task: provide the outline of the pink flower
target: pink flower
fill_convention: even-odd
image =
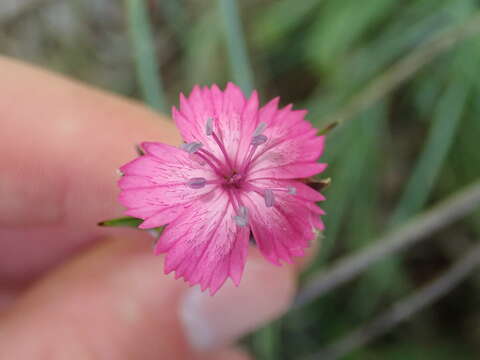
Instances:
[[[121,167],[124,176],[118,181],[121,189],[120,202],[128,208],[125,214],[145,220],[139,228],[147,229],[167,225],[155,247],[155,254],[166,253],[165,273],[176,272],[176,278],[182,277],[190,284],[200,284],[203,291],[208,288],[213,295],[229,277],[239,285],[244,268],[251,233],[261,253],[274,264],[280,265],[280,261],[291,262],[293,257],[304,255],[304,250],[315,237],[315,229],[324,229],[320,217],[324,212],[314,203],[325,199],[322,195],[305,184],[301,179],[321,173],[327,164],[316,163],[324,148],[324,136],[316,136],[317,130],[304,120],[305,110],[293,110],[291,105],[279,110],[277,97],[260,109],[256,91],[247,100],[236,85],[229,83],[224,92],[216,86],[200,88],[196,86],[187,100],[181,93],[179,110],[173,107],[173,117],[185,142],[179,149],[162,143],[148,142],[141,144],[146,154]]]

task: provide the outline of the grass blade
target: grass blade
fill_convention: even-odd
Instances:
[[[125,2],[128,21],[128,28],[134,52],[134,58],[137,77],[142,95],[144,100],[148,105],[157,110],[163,112],[167,112],[166,101],[156,56],[152,28],[148,15],[147,2],[140,0],[127,0]]]
[[[396,209],[391,220],[392,225],[399,224],[420,210],[426,202],[431,191],[440,172],[458,129],[468,94],[468,90],[465,83],[454,81],[439,100],[439,104],[434,115],[434,120],[423,150]]]
[[[221,17],[223,20],[230,65],[234,81],[239,85],[246,94],[250,94],[253,89],[253,74],[248,56],[238,7],[236,0],[219,0],[219,6]]]

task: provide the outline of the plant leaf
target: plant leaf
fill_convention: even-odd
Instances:
[[[142,219],[134,218],[135,217],[130,217],[126,216],[128,217],[124,217],[112,219],[104,221],[98,223],[99,226],[108,227],[131,227],[138,228],[138,227],[143,221]]]

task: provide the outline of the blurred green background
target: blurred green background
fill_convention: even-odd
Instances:
[[[209,0],[115,1],[111,0],[3,0],[0,4],[0,53],[24,59],[108,90],[140,99],[159,111],[167,111],[176,102],[179,91],[188,92],[194,84],[237,82],[247,92],[254,88],[260,91],[263,101],[280,94],[284,105],[293,102],[296,108],[308,108],[308,120],[320,128],[332,121],[342,120],[342,124],[330,134],[324,159],[330,165],[325,175],[332,178],[332,186],[325,191],[326,229],[320,253],[301,280],[306,282],[313,273],[329,266],[334,261],[375,243],[380,236],[480,177],[480,34],[480,0]],[[353,281],[295,310],[244,340],[258,359],[307,359],[389,307],[392,302],[405,296],[435,278],[474,244],[480,235],[480,215],[478,211],[399,254],[385,258]],[[480,359],[480,275],[476,272],[439,301],[365,346],[354,349],[343,359]]]

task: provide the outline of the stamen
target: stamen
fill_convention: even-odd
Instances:
[[[192,178],[188,180],[187,184],[190,188],[194,189],[198,189],[203,188],[206,184],[207,183],[206,179],[202,177],[197,177],[199,178]]]
[[[196,155],[200,158],[207,164],[211,167],[213,171],[214,171],[220,176],[224,176],[223,174],[217,166],[206,156],[201,152],[197,152]]]
[[[260,145],[265,143],[268,139],[265,135],[257,135],[252,138],[251,145],[256,146]]]
[[[252,136],[255,137],[262,134],[265,129],[267,126],[268,125],[264,122],[260,122],[256,128]]]
[[[259,194],[265,197],[271,196],[267,194],[272,194],[273,197],[274,192],[285,192],[291,195],[295,195],[297,193],[297,189],[296,188],[291,186],[284,188],[280,187],[276,188],[271,188],[263,189],[260,187],[251,184],[251,183],[244,187],[250,191],[254,191]],[[262,178],[255,178],[257,179],[252,179],[255,180],[262,180]],[[269,178],[265,178],[263,179],[267,179]]]
[[[208,151],[202,148],[202,149],[199,150],[199,154],[202,154],[214,161],[217,165],[222,166],[222,164],[220,160],[218,158]]]
[[[186,143],[181,145],[181,148],[187,152],[191,154],[192,154],[198,151],[203,145],[202,143],[198,142],[189,142],[191,143]]]
[[[253,135],[251,142],[252,147],[249,152],[243,166],[242,171],[246,172],[248,169],[251,163],[252,158],[258,146],[263,144],[267,142],[268,138],[268,137],[262,134],[265,129],[268,125],[264,122],[260,122],[254,132]]]
[[[210,116],[207,120],[206,125],[205,131],[207,136],[208,136],[212,135],[213,131],[213,120]]]
[[[264,191],[264,195],[265,205],[268,207],[273,207],[275,203],[275,199],[273,191],[270,189],[265,189]]]
[[[233,218],[236,224],[240,227],[244,227],[248,225],[248,211],[246,207],[242,206],[239,208],[238,215],[233,216]]]
[[[232,171],[234,168],[227,153],[226,149],[223,143],[218,137],[215,132],[212,132],[212,135],[215,141],[219,147],[224,156],[226,162]]]
[[[207,136],[212,136],[215,142],[216,142],[224,156],[225,160],[227,164],[230,168],[230,171],[234,169],[233,165],[228,155],[225,147],[222,141],[221,141],[213,130],[213,120],[210,116],[207,120],[205,131],[206,131]]]

